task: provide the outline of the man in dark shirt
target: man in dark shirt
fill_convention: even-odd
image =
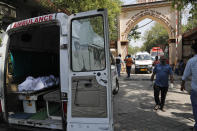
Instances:
[[[116,65],[119,78],[120,77],[121,67],[122,62],[121,58],[121,54],[120,53],[116,59]]]
[[[153,71],[153,73],[151,77],[151,81],[155,80],[154,79],[155,74],[156,75],[156,79],[154,85],[154,97],[156,105],[155,105],[154,109],[156,110],[160,108],[163,112],[164,111],[163,109],[165,102],[166,95],[168,90],[168,79],[170,75],[171,84],[172,82],[173,84],[173,77],[172,68],[167,64],[166,63],[166,59],[163,55],[160,60],[160,64],[157,64]],[[159,98],[160,90],[161,92],[161,101]]]

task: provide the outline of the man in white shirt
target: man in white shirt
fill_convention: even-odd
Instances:
[[[185,68],[184,73],[182,77],[181,91],[185,90],[185,80],[190,76],[192,76],[191,87],[192,88],[191,93],[191,97],[190,97],[192,105],[194,118],[195,120],[194,131],[197,131],[197,40],[192,46],[193,51],[194,49],[195,55],[191,58],[189,59]]]

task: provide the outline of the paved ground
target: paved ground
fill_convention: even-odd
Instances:
[[[153,108],[154,107],[153,90],[151,86],[150,78],[150,74],[142,74],[132,75],[130,79],[127,79],[125,73],[120,79],[120,90],[118,94],[114,98],[114,109],[115,127],[115,131],[190,131],[194,123],[191,106],[190,97],[187,91],[183,92],[180,91],[180,77],[175,77],[175,81],[174,88],[169,88],[166,100],[165,112],[160,111],[154,111]],[[188,88],[189,83],[187,83]]]

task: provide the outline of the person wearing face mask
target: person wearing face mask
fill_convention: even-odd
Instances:
[[[164,111],[163,109],[165,102],[166,95],[168,90],[168,79],[170,75],[170,80],[172,84],[173,82],[173,74],[172,69],[167,63],[166,65],[166,60],[165,56],[162,56],[160,59],[160,64],[157,64],[154,69],[153,72],[152,77],[151,75],[151,80],[153,83],[154,77],[156,74],[156,79],[153,87],[154,89],[154,97],[156,105],[155,104],[154,110],[160,109],[160,110]],[[159,99],[159,95],[161,91],[161,99]]]

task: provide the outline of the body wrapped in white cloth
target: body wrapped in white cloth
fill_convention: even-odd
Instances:
[[[22,83],[18,85],[18,91],[35,91],[40,90],[44,88],[51,87],[51,86],[58,85],[59,83],[59,78],[54,77],[56,76],[51,75],[50,76],[46,76],[40,77],[35,78],[30,76],[26,78],[26,80]]]

